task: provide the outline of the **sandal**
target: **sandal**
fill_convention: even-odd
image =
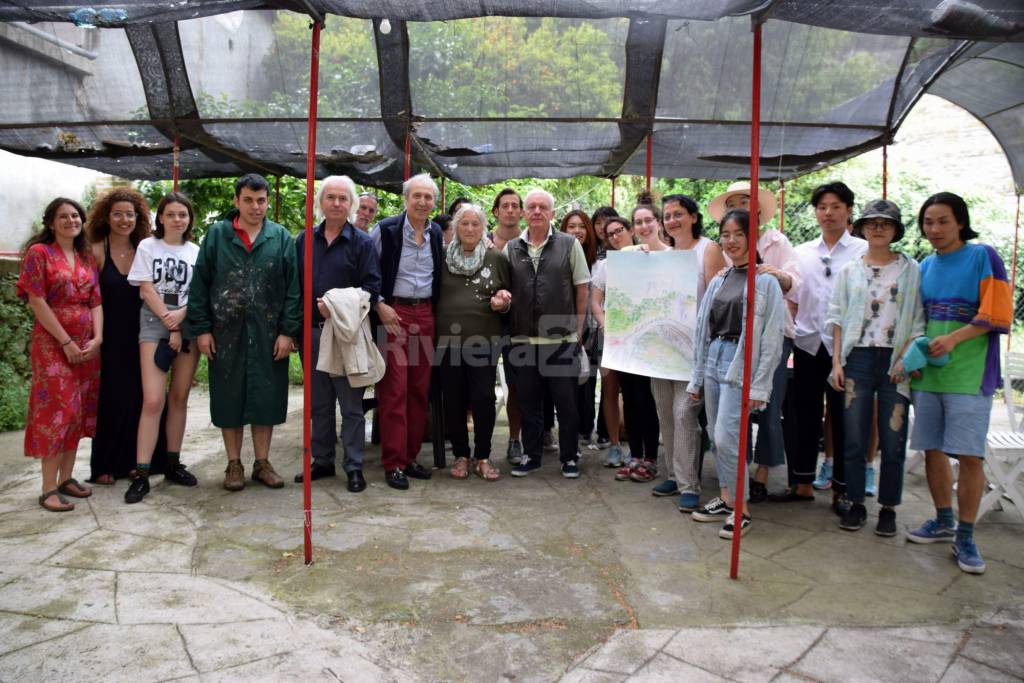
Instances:
[[[56,490],[65,495],[77,498],[86,498],[92,496],[92,490],[82,485],[75,478],[70,478],[58,486]]]
[[[466,479],[469,475],[469,460],[465,457],[458,457],[454,463],[451,472],[451,476],[456,479]]]
[[[114,476],[110,474],[101,474],[94,479],[92,483],[96,485],[105,486],[111,486],[115,484],[116,480]]]
[[[46,492],[39,496],[38,501],[41,507],[52,512],[62,512],[74,510],[75,505],[69,501],[60,493],[58,488],[50,491]],[[55,495],[59,501],[59,505],[48,504],[46,500]]]
[[[500,477],[500,470],[491,465],[490,461],[486,459],[480,459],[475,461],[475,465],[474,470],[477,475],[486,481],[497,481]]]

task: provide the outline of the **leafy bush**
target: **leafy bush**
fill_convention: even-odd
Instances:
[[[31,375],[29,344],[33,318],[29,309],[16,295],[14,285],[18,276],[13,273],[0,274],[0,337],[5,341],[0,347],[0,432],[24,428]]]

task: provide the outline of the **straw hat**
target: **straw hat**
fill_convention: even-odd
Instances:
[[[751,195],[751,186],[749,181],[738,181],[730,185],[726,191],[713,199],[707,206],[707,212],[716,223],[720,223],[727,211],[726,202],[730,197],[738,195]],[[775,196],[769,191],[758,187],[758,206],[760,217],[760,224],[767,224],[775,214],[777,207]]]

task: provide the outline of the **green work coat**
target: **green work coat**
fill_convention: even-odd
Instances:
[[[247,251],[232,227],[237,210],[231,210],[224,219],[211,226],[201,245],[189,291],[188,320],[194,335],[213,333],[215,353],[209,364],[210,413],[213,424],[221,428],[236,428],[247,424],[272,425],[284,423],[287,411],[288,359],[273,361],[273,349],[277,335],[300,336],[302,320],[298,267],[293,238],[283,226],[265,219],[261,230],[253,242],[252,251]]]

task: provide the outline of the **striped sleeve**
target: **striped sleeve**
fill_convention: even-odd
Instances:
[[[977,313],[969,324],[987,328],[998,333],[1008,333],[1013,316],[1012,292],[1004,265],[997,253],[991,246],[983,245],[987,256],[981,275],[979,286],[979,303]]]

